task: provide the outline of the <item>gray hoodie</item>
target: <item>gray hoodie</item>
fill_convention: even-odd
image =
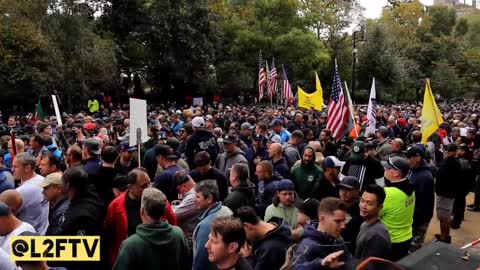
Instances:
[[[242,163],[247,165],[248,167],[248,162],[246,158],[245,153],[241,150],[237,148],[235,151],[229,154],[225,152],[218,156],[215,162],[215,167],[224,173],[227,179],[229,179],[229,171],[234,164],[238,163]]]

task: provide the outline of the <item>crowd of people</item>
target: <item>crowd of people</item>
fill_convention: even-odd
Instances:
[[[480,184],[476,179],[479,174],[480,144],[480,103],[439,104],[445,121],[433,135],[422,140],[420,107],[411,104],[383,105],[376,108],[376,132],[368,134],[364,131],[368,123],[365,106],[355,107],[356,126],[348,136],[335,140],[327,126],[328,115],[324,112],[278,107],[225,106],[217,103],[210,106],[150,110],[148,118],[148,141],[139,146],[130,146],[129,113],[127,106],[98,106],[98,111],[63,115],[63,126],[54,115],[46,118],[10,116],[6,124],[10,133],[0,137],[0,269],[109,269],[242,269],[348,269],[371,257],[383,258],[394,262],[421,248],[435,208],[440,225],[434,241],[451,242],[450,229],[461,229],[465,210],[480,212]],[[10,260],[10,237],[19,235],[71,236],[92,235],[101,236],[101,258],[99,262],[44,261],[22,262]],[[466,197],[470,191],[475,192],[475,203],[466,207]]]

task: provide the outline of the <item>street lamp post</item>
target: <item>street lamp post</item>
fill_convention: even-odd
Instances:
[[[357,55],[358,50],[356,46],[358,45],[356,44],[358,35],[360,35],[360,37],[359,41],[362,41],[364,37],[364,27],[360,24],[355,27],[352,35],[353,37],[352,64],[352,80],[351,84],[352,94],[352,98],[354,98],[354,94],[356,87],[356,63],[358,62]]]

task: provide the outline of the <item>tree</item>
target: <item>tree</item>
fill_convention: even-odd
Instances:
[[[445,61],[434,62],[435,68],[432,75],[431,82],[432,89],[443,97],[449,99],[456,97],[461,96],[462,92],[462,81],[457,74],[455,67],[451,65]]]
[[[429,13],[431,17],[431,33],[436,36],[446,35],[450,35],[450,34],[455,26],[456,22],[456,13],[455,9],[446,6],[438,5],[437,6],[433,6],[429,8]]]

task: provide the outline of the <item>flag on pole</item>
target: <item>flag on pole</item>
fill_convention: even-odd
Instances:
[[[266,74],[266,81],[267,91],[267,95],[271,98],[272,98],[270,86],[270,72],[268,64],[268,61],[265,61],[266,71],[265,70]]]
[[[298,107],[308,109],[314,109],[320,111],[323,109],[323,103],[321,103],[322,98],[321,100],[318,90],[313,93],[307,93],[302,89],[298,86],[298,92],[297,90],[298,98]]]
[[[286,71],[283,65],[282,66],[282,78],[283,82],[282,91],[282,95],[287,104],[289,99],[294,98],[290,83],[289,83]]]
[[[330,129],[332,132],[332,136],[337,140],[339,140],[347,127],[349,115],[349,110],[345,101],[345,96],[344,96],[340,78],[336,61],[335,62],[335,68],[333,81],[333,85],[328,108],[327,129]]]
[[[43,109],[42,102],[41,104],[41,99],[39,99],[38,103],[36,105],[36,111],[35,115],[38,119],[39,118],[43,119],[45,117],[45,113]]]
[[[431,89],[429,79],[427,79],[426,84],[422,111],[421,120],[422,143],[426,143],[429,137],[439,129],[440,125],[444,122],[443,117],[435,101],[435,99]]]
[[[320,101],[319,101],[322,105],[322,106],[324,105],[323,94],[323,90],[321,86],[321,84],[317,73],[315,70],[316,86],[316,91],[318,92],[318,96],[320,99]]]
[[[273,58],[272,62],[271,69],[269,73],[269,95],[273,97],[277,92],[277,72],[274,60]]]
[[[376,105],[377,107],[376,98],[375,78],[373,78],[372,81],[371,91],[370,94],[368,106],[367,113],[368,124],[366,128],[366,134],[368,137],[368,134],[372,133],[374,134],[376,130]]]
[[[263,98],[265,85],[267,80],[266,75],[265,68],[264,68],[262,56],[261,51],[259,53],[259,76],[258,80],[259,94],[259,101]]]
[[[354,130],[354,138],[358,138],[359,135],[357,130],[356,127],[356,123],[354,115],[354,110],[353,103],[351,97],[349,93],[348,87],[346,81],[345,82],[345,93],[347,97],[348,106],[349,112],[349,121],[346,129],[344,133],[345,136],[353,130]]]

